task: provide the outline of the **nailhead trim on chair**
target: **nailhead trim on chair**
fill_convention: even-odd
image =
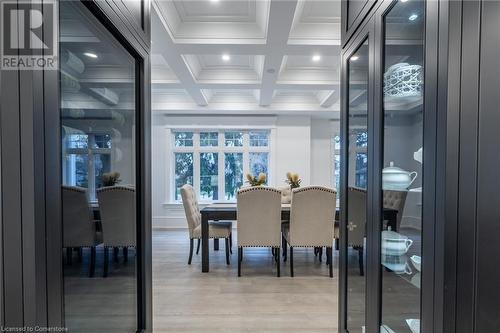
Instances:
[[[79,193],[85,193],[87,192],[86,188],[76,186],[72,186],[64,185],[61,187],[65,190],[71,191]]]
[[[319,186],[307,186],[305,187],[297,188],[293,189],[292,193],[298,193],[310,190],[319,190],[327,192],[336,194],[337,193],[336,190],[327,187]]]
[[[248,192],[257,190],[262,191],[262,190],[267,191],[279,193],[281,194],[283,192],[280,190],[272,187],[262,186],[251,186],[253,187],[248,187],[240,189],[240,190],[236,193],[241,194]]]
[[[120,186],[110,186],[102,187],[96,190],[96,192],[103,192],[110,191],[118,189],[122,190],[126,190],[131,192],[135,192],[135,188],[128,186],[118,185]]]

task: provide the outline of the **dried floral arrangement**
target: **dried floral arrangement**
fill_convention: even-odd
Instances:
[[[300,187],[301,181],[302,181],[297,173],[287,172],[286,177],[287,179],[284,181],[288,184],[289,184],[292,189]]]
[[[250,173],[246,175],[247,181],[251,186],[260,186],[265,184],[266,182],[266,175],[263,173],[259,173],[259,175],[258,176],[254,176]]]
[[[110,172],[108,173],[104,173],[102,176],[103,187],[104,186],[114,186],[120,182],[121,182],[120,175],[120,173],[118,172]]]

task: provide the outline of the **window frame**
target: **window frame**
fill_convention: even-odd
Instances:
[[[274,133],[272,128],[248,128],[228,127],[223,129],[206,127],[194,128],[169,128],[170,132],[170,151],[168,155],[170,158],[170,179],[175,179],[175,153],[193,153],[193,186],[196,192],[198,199],[201,203],[228,202],[233,202],[236,200],[226,200],[225,185],[225,153],[243,153],[243,185],[246,182],[245,175],[250,172],[250,153],[268,153],[268,174],[267,185],[272,184],[273,178],[272,167],[274,159],[273,153],[274,149],[273,142]],[[213,200],[201,199],[200,186],[201,173],[200,166],[200,153],[218,153],[218,200]],[[193,132],[193,146],[175,146],[175,132]],[[243,132],[243,146],[225,146],[225,132]],[[250,132],[268,132],[268,142],[267,146],[250,146]],[[208,132],[218,132],[218,146],[201,146],[200,133],[205,133]],[[168,188],[168,196],[171,203],[179,203],[182,201],[175,198],[175,181],[170,181]]]

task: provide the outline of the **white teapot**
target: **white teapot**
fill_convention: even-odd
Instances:
[[[406,191],[410,185],[414,182],[418,174],[415,171],[411,172],[406,171],[398,167],[394,167],[394,162],[390,162],[390,166],[383,169],[382,172],[382,185],[384,190],[391,190]]]

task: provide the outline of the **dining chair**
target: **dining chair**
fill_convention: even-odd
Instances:
[[[198,240],[196,254],[199,253],[201,234],[201,215],[195,190],[191,185],[186,184],[181,187],[181,195],[184,209],[188,226],[190,243],[190,249],[188,263],[190,265],[192,261],[194,242],[195,238]],[[232,244],[232,222],[228,221],[220,222],[209,222],[209,238],[216,240],[221,239],[225,239],[226,264],[229,265],[231,260],[229,260]]]
[[[103,277],[108,276],[109,254],[109,249],[123,247],[124,256],[124,260],[127,261],[128,255],[128,247],[136,248],[136,230],[137,226],[136,215],[136,199],[135,188],[130,186],[110,186],[100,188],[96,190],[98,200],[101,218],[104,252],[104,266]]]
[[[284,224],[283,231],[283,247],[290,246],[290,276],[294,277],[293,254],[294,247],[306,247],[321,248],[326,247],[327,257],[327,263],[329,266],[329,275],[333,278],[332,248],[334,237],[334,225],[336,206],[336,190],[321,186],[307,186],[305,187],[297,188],[293,190],[290,212],[290,222],[288,226]]]
[[[87,196],[87,190],[81,187],[64,185],[62,188],[62,210],[63,232],[63,246],[66,250],[66,260],[69,265],[72,261],[72,249],[77,247],[80,255],[83,248],[90,248],[89,278],[93,276],[95,272],[96,247],[101,241],[101,234],[96,232],[96,226],[93,220]]]
[[[364,240],[366,236],[366,217],[367,193],[365,189],[349,187],[347,197],[348,206],[347,215],[347,245],[358,251],[358,256],[360,275],[364,276]],[[340,229],[336,224],[335,231],[335,238],[340,239]]]
[[[238,276],[241,276],[241,265],[243,257],[243,248],[248,247],[268,247],[272,249],[273,254],[277,267],[277,276],[280,277],[280,261],[279,256],[281,244],[281,198],[282,194],[280,190],[265,186],[256,186],[240,189],[237,193],[237,216],[238,246]]]
[[[383,190],[383,207],[393,209],[398,211],[395,229],[394,231],[398,231],[400,228],[404,208],[408,191],[387,190]]]

